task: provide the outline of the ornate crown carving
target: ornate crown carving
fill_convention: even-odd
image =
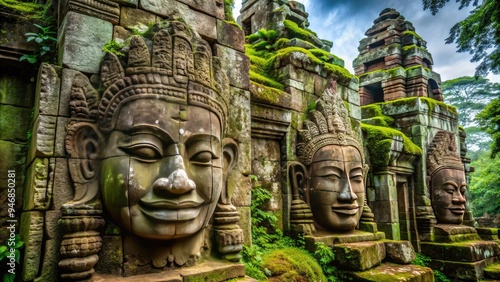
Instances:
[[[297,147],[297,154],[300,161],[306,165],[310,165],[313,157],[317,150],[327,145],[355,146],[363,156],[360,143],[351,128],[351,123],[347,109],[341,97],[337,93],[335,80],[329,80],[321,98],[316,101],[316,108],[308,113],[308,120],[303,121],[303,129],[299,131],[299,139]]]
[[[221,61],[216,57],[212,57],[212,51],[209,44],[187,25],[180,21],[173,20],[158,23],[153,26],[152,48],[147,47],[149,40],[136,35],[131,38],[125,69],[116,55],[107,53],[104,59],[101,70],[101,80],[105,90],[101,98],[84,100],[82,94],[91,92],[88,88],[88,78],[86,84],[81,82],[81,78],[74,82],[72,91],[79,100],[74,106],[75,113],[87,113],[71,116],[75,118],[98,120],[100,129],[106,133],[113,129],[116,117],[114,113],[127,103],[134,100],[143,98],[158,99],[180,104],[194,105],[206,108],[217,114],[223,125],[226,119],[229,96],[229,85],[227,77],[221,66]]]
[[[429,147],[427,157],[427,175],[430,176],[434,175],[435,173],[444,168],[451,168],[461,170],[465,170],[457,151],[457,147],[455,139],[455,135],[451,132],[445,131],[439,131],[434,138],[433,142]]]

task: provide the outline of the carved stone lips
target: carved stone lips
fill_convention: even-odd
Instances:
[[[348,215],[355,215],[359,210],[359,206],[357,205],[332,205],[332,210],[333,212]]]
[[[465,208],[461,207],[453,207],[448,209],[450,210],[450,211],[455,214],[460,214],[458,215],[464,214],[465,210]]]
[[[201,210],[201,207],[204,202],[200,197],[199,199],[178,201],[174,200],[168,200],[164,199],[158,200],[150,200],[140,199],[140,207],[142,212],[149,217],[161,221],[177,221],[190,220],[196,218],[199,214]]]

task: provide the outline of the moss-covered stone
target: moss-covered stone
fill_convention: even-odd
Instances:
[[[385,263],[380,266],[369,270],[368,271],[358,272],[352,275],[353,281],[366,281],[381,282],[394,281],[417,282],[434,282],[434,275],[432,269],[427,267],[412,265],[404,265],[404,266],[395,264]]]
[[[390,151],[392,147],[393,138],[397,136],[403,139],[403,152],[412,155],[420,156],[422,153],[422,149],[413,143],[405,134],[398,130],[388,127],[372,125],[362,123],[361,128],[365,135],[365,145],[368,149],[370,156],[371,163],[373,168],[383,168],[387,166],[390,158]]]
[[[268,281],[326,281],[326,278],[323,273],[321,268],[314,258],[304,251],[296,248],[286,248],[279,250],[275,250],[267,254],[263,258],[263,267],[269,270],[271,274]]]

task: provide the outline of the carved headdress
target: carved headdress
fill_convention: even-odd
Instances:
[[[317,150],[327,145],[354,146],[362,154],[361,143],[356,137],[351,128],[351,123],[347,109],[341,97],[337,94],[336,87],[336,82],[330,79],[320,99],[316,101],[315,109],[310,111],[308,115],[308,120],[303,121],[303,129],[299,131],[299,139],[297,147],[297,154],[300,161],[306,165],[310,165],[313,157]]]
[[[151,51],[142,36],[133,36],[130,41],[127,65],[124,70],[118,57],[110,52],[106,54],[101,70],[101,80],[105,90],[101,98],[97,99],[97,94],[88,95],[81,95],[89,92],[88,88],[81,80],[88,80],[82,75],[77,76],[73,84],[71,108],[72,116],[99,122],[99,128],[104,132],[112,131],[116,118],[115,113],[125,104],[131,101],[144,98],[165,100],[173,103],[194,105],[206,108],[217,114],[224,126],[226,120],[229,95],[229,87],[228,80],[222,69],[219,58],[213,57],[209,44],[183,22],[179,21],[160,22],[152,27],[153,33]]]
[[[436,135],[433,141],[428,150],[427,159],[427,176],[431,177],[440,170],[444,168],[450,168],[464,171],[464,167],[459,156],[457,151],[457,147],[455,139],[455,135],[451,132],[445,131],[439,131]]]

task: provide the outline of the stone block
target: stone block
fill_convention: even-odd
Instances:
[[[31,135],[30,146],[28,154],[28,161],[32,161],[35,157],[51,157],[54,155],[55,145],[56,128],[57,118],[56,116],[38,115],[33,124],[31,131]]]
[[[2,159],[0,162],[0,171],[5,172],[9,170],[14,170],[16,174],[16,191],[22,192],[23,183],[24,179],[24,174],[26,158],[26,152],[27,148],[26,145],[14,143],[7,141],[0,140],[0,155]],[[7,175],[3,174],[4,175],[0,175],[0,179],[6,179]],[[7,185],[3,186],[2,184],[1,188],[7,187]]]
[[[156,20],[156,15],[147,12],[140,9],[136,9],[127,7],[123,7],[121,8],[120,19],[120,25],[123,27],[129,28],[136,25],[141,24],[147,25],[148,23],[157,21]]]
[[[413,247],[409,241],[385,241],[386,257],[387,261],[396,263],[401,264],[407,264],[414,260],[416,257]]]
[[[116,276],[122,276],[123,251],[123,245],[121,236],[103,236],[102,239],[103,240],[101,250],[98,255],[99,255],[99,260],[95,266],[96,272],[104,274],[110,274]]]
[[[69,110],[71,95],[71,90],[73,82],[74,76],[80,72],[67,68],[63,68],[61,78],[61,87],[60,100],[59,111],[58,116],[70,117],[70,110]]]
[[[216,22],[216,18],[189,8],[189,6],[176,0],[142,0],[139,5],[142,9],[159,15],[163,17],[170,17],[174,15],[178,15],[199,34],[204,37],[215,40],[217,39]],[[210,4],[215,2],[213,1],[196,1],[196,3],[205,3]],[[188,2],[194,2],[193,0]]]
[[[243,240],[244,240],[243,244],[247,246],[251,246],[252,242],[251,229],[251,212],[250,207],[237,207],[237,211],[239,212],[240,216],[240,218],[237,224],[243,231]]]
[[[241,52],[245,51],[244,43],[245,44],[244,32],[239,28],[222,20],[217,19],[217,42],[222,45],[235,49]]]
[[[66,157],[65,143],[66,133],[66,127],[69,121],[69,118],[63,117],[58,117],[56,127],[55,142],[54,157]]]
[[[499,240],[499,229],[497,228],[476,228],[476,230],[481,239],[486,240]]]
[[[398,202],[396,201],[375,201],[372,205],[372,209],[375,215],[375,221],[378,223],[394,223],[399,221],[398,210]]]
[[[55,158],[55,168],[53,190],[53,209],[59,210],[63,204],[73,199],[74,191],[70,177],[68,166],[68,161],[64,158]]]
[[[249,89],[249,70],[250,62],[248,57],[242,52],[217,44],[216,43],[214,52],[217,57],[223,58],[222,63],[222,69],[225,69],[231,86],[237,87],[243,89]]]
[[[54,171],[54,158],[51,163],[49,158],[37,158],[29,165],[27,172],[26,186],[24,191],[23,200],[23,208],[25,211],[32,210],[47,210],[50,205],[52,197],[52,179]],[[50,165],[52,162],[52,168]]]
[[[53,239],[57,240],[61,242],[62,234],[61,230],[58,225],[58,220],[60,219],[62,215],[62,211],[60,210],[49,210],[51,211],[46,211],[45,216],[45,225],[44,227],[45,233],[44,233],[47,239]]]
[[[230,173],[227,183],[228,189],[232,190],[232,201],[233,205],[239,207],[246,206],[246,207],[250,206],[251,200],[251,194],[252,184],[250,178],[240,173]]]
[[[113,0],[116,2],[122,5],[126,5],[128,6],[135,7],[137,8],[139,0]]]
[[[252,160],[260,160],[277,161],[281,161],[280,154],[280,144],[278,140],[274,140],[257,138],[252,138]]]
[[[106,43],[112,39],[113,33],[113,24],[107,21],[93,17],[73,12],[68,12],[65,17],[59,31],[58,46],[59,53],[58,60],[59,64],[64,67],[68,67],[82,72],[95,74],[99,72],[101,60],[104,54],[102,48]]]
[[[334,264],[340,267],[358,271],[363,270],[369,269],[381,263],[381,262],[385,257],[385,246],[383,242],[367,241],[369,242],[361,242],[342,244],[332,246],[332,250],[335,255],[335,259]]]
[[[366,271],[360,272],[356,272],[350,275],[353,279],[352,281],[368,282],[369,281],[377,282],[382,281],[394,281],[417,282],[434,282],[434,274],[432,269],[427,267],[420,266],[414,265],[405,265],[383,264],[379,266]]]
[[[58,277],[59,273],[58,264],[60,256],[60,240],[49,239],[44,242],[45,245],[44,250],[44,254],[40,272],[40,275],[34,279],[34,282],[41,282],[52,281]]]
[[[316,250],[316,243],[322,243],[328,246],[333,246],[336,244],[342,244],[358,242],[364,242],[375,241],[383,239],[385,235],[381,232],[375,233],[377,234],[356,230],[355,230],[347,234],[330,234],[322,235],[318,234],[306,236],[304,237],[305,241],[305,248],[310,252],[314,253]]]
[[[128,37],[132,36],[132,32],[128,30],[121,26],[117,26],[119,25],[115,26],[114,25],[113,34],[113,38],[116,42],[120,43],[124,43]]]
[[[19,106],[29,108],[33,107],[34,101],[35,83],[31,82],[29,78],[16,74],[12,75],[6,74],[2,74],[0,77],[0,104],[3,104],[15,106]]]
[[[446,243],[467,241],[474,240],[479,240],[480,238],[476,231],[473,227],[462,225],[456,226],[458,225],[451,225],[439,224],[434,227],[434,231],[433,242],[442,242]]]
[[[250,104],[250,95],[249,91],[244,90],[233,87],[231,87],[231,99],[228,111],[228,126],[226,130],[226,136],[234,139],[241,142],[250,142],[251,123]]]
[[[455,278],[459,281],[478,281],[484,277],[484,269],[489,265],[494,263],[499,259],[494,258],[487,259],[475,262],[464,262],[442,261],[436,261],[442,264],[442,271],[447,277],[451,278]]]
[[[50,64],[43,63],[40,67],[38,75],[37,82],[35,98],[35,116],[39,114],[55,116],[58,115],[58,111],[60,94],[60,90],[61,82],[60,78],[61,74],[61,68]]]
[[[442,260],[462,262],[473,262],[500,256],[500,246],[494,241],[467,241],[469,242],[453,243],[439,243],[421,242],[421,249],[422,253],[436,260]]]
[[[7,105],[0,105],[0,138],[3,140],[17,142],[25,142],[28,138],[28,133],[31,124],[32,110],[31,108],[27,108],[15,106]]]
[[[24,281],[30,281],[34,279],[39,272],[41,257],[41,252],[40,250],[43,243],[43,233],[44,217],[42,212],[36,211],[31,211],[27,212],[23,212],[21,216],[20,231],[20,235],[24,242],[24,252],[22,264],[22,272],[21,276]]]
[[[181,269],[179,272],[183,278],[183,282],[208,281],[225,281],[236,278],[245,276],[245,268],[244,264],[233,264],[217,262],[206,262],[208,263],[201,264],[194,267]]]
[[[271,161],[269,161],[265,159],[261,159],[259,160],[253,160],[252,163],[252,173],[256,175],[261,182],[275,182],[280,181],[280,173],[281,169],[280,164],[279,162]]]

